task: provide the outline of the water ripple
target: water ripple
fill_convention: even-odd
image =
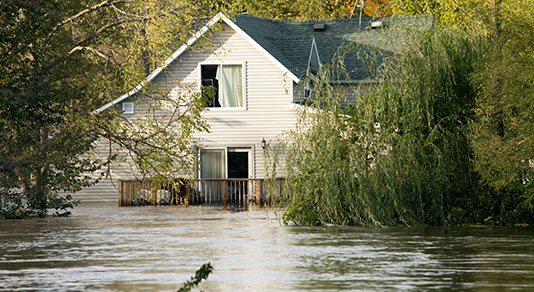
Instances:
[[[201,289],[208,291],[346,291],[452,290],[471,291],[501,290],[534,291],[534,228],[497,229],[485,228],[411,228],[283,227],[272,213],[263,212],[227,212],[216,208],[176,207],[117,208],[113,206],[81,206],[75,210],[71,218],[51,218],[39,220],[0,221],[0,291],[174,291],[204,263],[210,261],[216,269]]]

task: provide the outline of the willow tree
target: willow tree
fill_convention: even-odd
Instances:
[[[287,151],[285,167],[286,191],[282,199],[286,205],[284,221],[308,225],[328,224],[389,226],[394,225],[417,225],[421,224],[440,225],[446,223],[446,215],[456,197],[471,190],[469,133],[467,126],[471,119],[476,93],[469,80],[482,56],[485,47],[483,39],[470,36],[459,31],[444,29],[418,35],[395,55],[386,59],[383,66],[369,66],[377,69],[371,88],[352,88],[356,95],[354,103],[347,108],[342,105],[348,89],[330,80],[345,80],[343,56],[349,53],[365,56],[360,52],[349,51],[340,54],[334,65],[324,65],[315,79],[314,95],[309,104],[303,108],[296,130],[281,139]]]
[[[433,14],[439,26],[456,26],[472,34],[476,34],[486,39],[489,48],[479,68],[471,78],[477,93],[477,98],[475,110],[476,118],[471,124],[470,138],[474,152],[473,166],[477,176],[478,191],[464,195],[457,207],[458,213],[467,220],[478,223],[509,224],[516,222],[532,222],[534,211],[534,195],[532,181],[534,166],[532,155],[533,148],[532,105],[532,88],[534,84],[532,67],[534,63],[532,52],[533,38],[531,31],[534,26],[534,4],[530,1],[510,0],[441,1],[420,0],[416,1],[395,1],[395,14]]]
[[[112,109],[102,114],[93,114],[94,110],[131,89],[186,39],[196,18],[213,15],[223,2],[206,0],[187,1],[86,0],[82,1],[0,1],[0,112],[0,209],[2,215],[15,217],[34,212],[45,217],[49,208],[63,209],[72,205],[72,198],[58,196],[58,192],[73,192],[96,181],[86,174],[95,172],[117,157],[113,154],[98,160],[92,154],[96,140],[105,137],[127,146],[134,155],[144,155],[145,165],[165,166],[167,161],[183,158],[183,148],[173,147],[186,141],[193,131],[206,129],[199,117],[203,102],[191,94],[184,113],[184,101],[168,100],[179,113],[145,128],[146,132],[140,132],[139,128],[116,126],[118,113]],[[167,99],[166,93],[144,90],[145,97],[157,96],[158,100]],[[155,155],[148,149],[158,149],[159,155]],[[148,163],[157,157],[160,163]],[[163,127],[171,124],[176,127]]]

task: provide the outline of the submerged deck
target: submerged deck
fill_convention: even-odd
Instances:
[[[192,205],[207,206],[221,206],[225,208],[239,209],[260,208],[266,205],[270,205],[280,194],[283,188],[282,179],[269,180],[252,178],[250,179],[210,179],[176,180],[175,182],[163,184],[157,184],[149,180],[119,180],[119,207],[147,205],[181,205],[188,206]]]

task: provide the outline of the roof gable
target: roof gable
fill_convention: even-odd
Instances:
[[[123,101],[129,97],[134,95],[141,91],[143,87],[152,81],[172,63],[185,52],[201,37],[212,27],[218,22],[222,21],[228,25],[252,44],[256,48],[261,52],[295,82],[299,83],[299,79],[268,51],[259,44],[238,26],[231,20],[222,13],[219,13],[209,21],[206,25],[201,28],[183,45],[170,56],[164,63],[164,64],[156,69],[147,76],[145,80],[128,92],[116,99],[106,104],[93,112],[95,115]]]
[[[385,32],[394,32],[393,28],[411,27],[417,29],[433,27],[433,16],[413,16],[378,18],[364,18],[360,27],[358,19],[310,20],[274,20],[241,14],[235,17],[235,22],[226,17],[223,13],[219,13],[204,26],[199,29],[188,41],[172,54],[163,64],[148,75],[146,79],[127,93],[97,109],[93,113],[99,113],[117,104],[141,91],[141,89],[153,80],[188,49],[213,26],[221,20],[246,39],[284,72],[291,79],[297,83],[307,75],[310,65],[315,66],[315,62],[331,62],[340,47],[348,46],[372,53],[380,53],[376,56],[391,53],[394,49],[394,45]],[[362,80],[368,77],[370,73],[365,70],[365,64],[356,56],[349,56],[345,60],[345,66],[353,80]],[[383,28],[377,29],[371,28],[371,22],[381,21]],[[318,23],[325,24],[324,29],[314,31],[314,25]],[[402,31],[398,30],[397,35],[402,35]]]

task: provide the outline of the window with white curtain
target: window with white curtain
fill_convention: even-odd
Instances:
[[[243,66],[239,64],[237,65],[218,64],[214,65],[200,65],[201,77],[202,93],[206,99],[208,107],[233,108],[240,108],[244,107],[244,77]]]
[[[212,179],[221,178],[226,178],[226,164],[225,160],[226,156],[226,149],[211,149],[209,150],[205,150],[200,152],[200,161],[201,165],[200,167],[201,171],[200,176],[202,178]]]

